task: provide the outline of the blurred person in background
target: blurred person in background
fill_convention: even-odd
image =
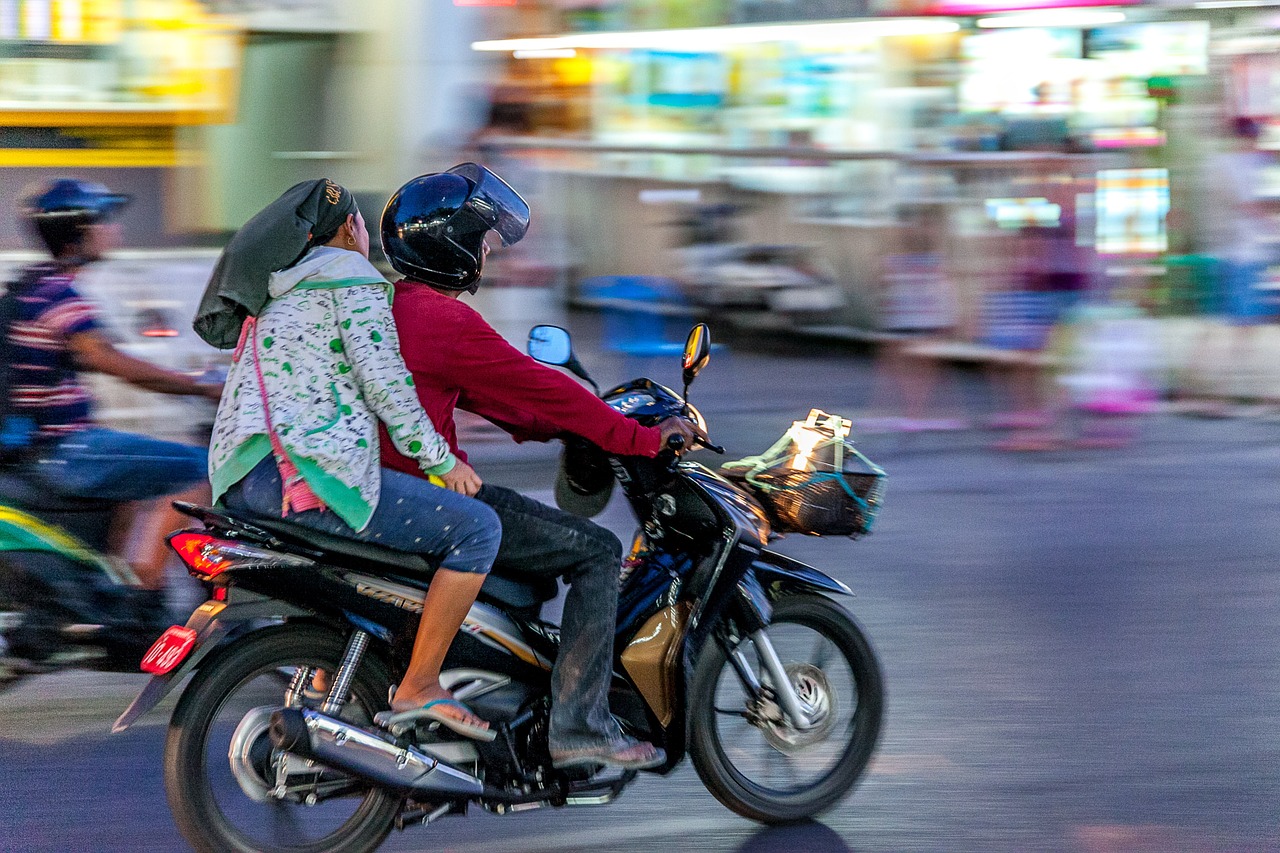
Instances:
[[[1009,436],[996,442],[997,450],[1032,451],[1055,449],[1061,442],[1055,425],[1062,404],[1054,374],[1058,354],[1051,345],[1055,328],[1084,293],[1091,278],[1091,268],[1075,239],[1074,219],[1063,204],[1057,225],[1026,225],[1018,232],[1009,289],[988,294],[985,305],[986,343],[1010,354],[990,365],[995,385],[1004,387],[1007,398],[1006,408],[991,418],[991,427],[1010,430]]]
[[[484,116],[481,123],[462,145],[461,153],[466,156],[492,163],[503,153],[496,143],[506,138],[524,136],[534,133],[535,127],[530,105],[519,93],[500,86],[485,96]]]
[[[17,300],[5,342],[8,362],[8,412],[0,442],[23,464],[26,475],[60,495],[107,500],[123,504],[112,530],[111,549],[124,556],[131,541],[138,543],[129,563],[158,611],[163,607],[164,567],[169,553],[163,534],[181,525],[181,517],[171,506],[172,500],[208,501],[206,449],[103,428],[93,421],[93,401],[80,373],[101,372],[147,390],[165,394],[198,396],[217,401],[223,385],[209,384],[124,354],[108,339],[96,307],[76,290],[76,276],[88,265],[98,261],[121,242],[117,215],[131,200],[99,184],[63,178],[31,192],[23,202],[22,214],[52,257],[23,269],[7,289]],[[145,510],[134,502],[151,502]]]
[[[872,415],[862,423],[870,431],[899,431],[956,430],[969,426],[966,420],[960,416],[929,417],[929,407],[942,369],[941,360],[928,354],[927,346],[953,334],[959,318],[958,294],[944,264],[945,214],[937,205],[921,205],[908,208],[899,234],[897,250],[886,257],[879,309],[881,330],[890,336],[877,347],[874,365]]]
[[[1257,148],[1261,127],[1255,119],[1236,116],[1229,125],[1232,150],[1213,156],[1207,163],[1216,212],[1210,233],[1218,263],[1214,312],[1225,319],[1228,327],[1223,346],[1214,346],[1215,340],[1224,338],[1210,325],[1203,326],[1190,355],[1190,385],[1207,390],[1210,397],[1192,409],[1202,414],[1220,416],[1231,414],[1229,399],[1249,395],[1241,381],[1256,354],[1257,328],[1280,317],[1280,294],[1269,270],[1280,259],[1274,215],[1280,208],[1276,198],[1264,196],[1267,170],[1276,164],[1272,154]],[[1216,389],[1209,375],[1214,363],[1224,366],[1228,375],[1220,378]]]
[[[1059,382],[1066,390],[1078,429],[1074,444],[1086,448],[1115,448],[1128,446],[1139,434],[1138,416],[1154,411],[1159,389],[1158,375],[1162,363],[1157,330],[1138,299],[1120,289],[1101,286],[1065,315],[1058,344],[1062,354]]]
[[[520,241],[528,227],[529,207],[514,189],[484,167],[469,163],[407,182],[388,201],[381,223],[382,243],[392,266],[406,278],[396,283],[393,310],[418,397],[455,454],[467,459],[457,443],[454,408],[470,411],[505,429],[518,441],[546,441],[566,435],[581,436],[609,452],[653,457],[675,433],[692,443],[696,434],[682,418],[670,418],[659,427],[644,427],[617,412],[565,374],[538,363],[506,342],[461,296],[478,290],[492,230],[505,246]],[[595,763],[635,770],[659,765],[664,759],[663,749],[624,734],[609,711],[608,697],[622,547],[615,535],[584,517],[547,506],[512,490],[486,483],[476,496],[495,510],[503,525],[496,566],[506,573],[542,579],[564,578],[570,584],[562,617],[560,649],[552,672],[551,757],[556,767]],[[384,463],[408,474],[419,472],[383,435]]]
[[[230,241],[215,269],[196,326],[233,325],[240,306],[246,306],[240,337],[213,431],[209,471],[215,497],[233,510],[264,517],[282,517],[297,525],[337,536],[438,559],[425,600],[408,668],[392,699],[393,722],[429,718],[465,736],[492,741],[490,728],[439,683],[442,662],[496,555],[501,529],[493,510],[471,497],[482,486],[479,476],[453,454],[420,405],[401,354],[390,306],[391,286],[369,262],[369,236],[351,192],[325,178],[297,184],[244,225]],[[377,423],[384,423],[391,445],[424,480],[381,467]],[[311,685],[315,694],[327,692],[329,673],[321,671]]]

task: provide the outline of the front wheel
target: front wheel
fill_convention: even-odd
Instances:
[[[691,730],[690,755],[700,778],[717,800],[739,814],[768,824],[787,823],[811,817],[834,805],[852,789],[864,771],[877,741],[883,714],[883,686],[880,670],[869,641],[846,611],[825,597],[803,593],[778,600],[767,635],[810,719],[810,727],[796,729],[773,696],[769,680],[749,638],[740,637],[709,643],[699,657],[690,688]],[[728,659],[725,644],[765,688],[756,696]]]
[[[200,669],[174,710],[165,750],[165,788],[176,823],[187,841],[201,853],[367,853],[377,849],[390,830],[401,803],[398,796],[298,759],[284,759],[273,749],[268,732],[271,712],[283,705],[295,671],[300,667],[336,670],[346,643],[338,632],[307,625],[285,625],[251,632]],[[375,713],[385,708],[390,677],[384,663],[369,653],[358,668],[342,719],[367,726]]]

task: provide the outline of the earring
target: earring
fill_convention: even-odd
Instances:
[[[349,236],[348,236],[346,241],[347,245],[351,246],[355,246],[355,241],[353,237]]]

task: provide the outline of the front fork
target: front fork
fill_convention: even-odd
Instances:
[[[813,725],[809,709],[796,693],[793,685],[766,631],[772,614],[772,606],[754,574],[745,574],[736,587],[739,618],[748,634],[767,684],[757,677],[743,650],[745,643],[726,636],[720,638],[727,656],[748,695],[757,701],[767,698],[774,698],[796,730],[808,729]]]
[[[797,695],[789,677],[768,636],[766,629],[760,629],[750,635],[749,639],[755,650],[762,672],[766,677],[767,685],[757,677],[743,650],[745,643],[739,642],[731,647],[729,642],[725,641],[725,650],[729,660],[747,693],[755,700],[774,698],[793,726],[799,730],[809,729],[813,724],[807,706]]]

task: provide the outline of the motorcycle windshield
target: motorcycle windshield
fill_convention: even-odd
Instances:
[[[464,163],[448,171],[468,179],[474,187],[465,206],[489,228],[498,234],[504,246],[510,246],[522,239],[528,228],[530,213],[528,205],[522,197],[502,179],[484,167],[474,163]]]

